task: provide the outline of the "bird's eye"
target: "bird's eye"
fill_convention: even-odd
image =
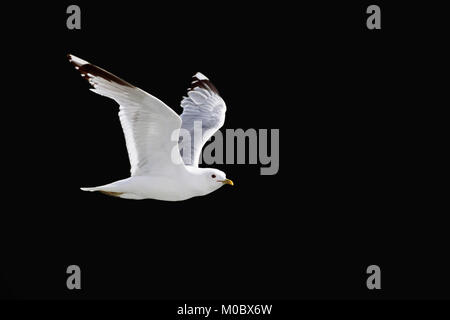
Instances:
[[[216,178],[216,176],[217,175],[213,174],[212,173],[211,178],[215,179],[213,178]]]

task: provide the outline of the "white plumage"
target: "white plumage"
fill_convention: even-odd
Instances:
[[[199,73],[195,75],[187,97],[182,100],[181,104],[183,111],[181,118],[172,109],[155,97],[106,71],[86,61],[72,55],[68,55],[70,61],[88,82],[92,85],[91,91],[114,100],[120,105],[119,116],[124,134],[131,167],[131,177],[102,186],[90,188],[81,188],[85,191],[98,191],[114,196],[130,199],[144,199],[148,198],[161,200],[176,201],[188,199],[192,197],[205,195],[219,188],[224,184],[229,184],[233,185],[232,181],[226,178],[224,173],[216,169],[198,168],[198,159],[203,145],[224,123],[226,107],[216,88],[203,74]],[[181,127],[193,133],[195,121],[200,121],[203,129],[202,139],[192,142],[191,152],[187,152],[181,159],[178,143],[178,132]],[[182,140],[179,145],[184,145]]]
[[[202,73],[197,73],[194,77],[192,85],[188,92],[188,96],[183,98],[181,105],[183,112],[181,116],[182,122],[182,128],[187,130],[190,134],[191,139],[190,144],[190,153],[189,150],[189,145],[182,141],[180,143],[180,147],[183,151],[183,162],[188,165],[198,166],[201,151],[205,143],[213,136],[215,132],[223,126],[225,118],[226,106],[214,85]],[[202,130],[202,137],[196,141],[194,131],[195,122],[199,122]]]

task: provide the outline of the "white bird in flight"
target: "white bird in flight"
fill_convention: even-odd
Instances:
[[[155,97],[108,72],[75,56],[68,54],[69,60],[81,74],[91,85],[91,91],[114,100],[120,105],[119,117],[124,134],[131,167],[131,177],[98,187],[80,188],[84,191],[96,191],[113,196],[128,199],[153,199],[171,201],[179,201],[198,196],[206,195],[218,189],[225,184],[233,185],[232,181],[226,178],[225,173],[219,170],[210,168],[198,168],[198,161],[203,145],[223,124],[225,119],[226,105],[213,84],[202,73],[194,74],[191,87],[181,103],[183,110],[181,117],[164,103]],[[178,142],[180,128],[185,129],[191,133],[192,141],[190,148],[183,148],[183,141]],[[194,121],[201,121],[202,129],[202,137],[199,141],[194,141]],[[183,151],[183,159],[180,154],[179,146]]]

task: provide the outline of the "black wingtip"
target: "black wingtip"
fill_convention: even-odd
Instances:
[[[198,72],[193,76],[193,80],[189,89],[190,90],[188,91],[193,90],[197,87],[203,88],[203,89],[214,92],[215,94],[220,95],[219,92],[212,82],[206,77],[202,74]]]
[[[90,63],[71,54],[67,54],[70,63],[81,73],[82,77],[86,79],[92,85],[90,80],[94,77],[99,77],[104,79],[110,82],[113,82],[125,86],[129,87],[134,88],[134,86],[122,79],[105,70]]]

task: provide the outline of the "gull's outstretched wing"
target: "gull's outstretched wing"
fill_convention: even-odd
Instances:
[[[145,175],[155,171],[159,172],[173,169],[175,165],[183,163],[179,152],[175,152],[178,138],[172,135],[176,129],[176,135],[181,125],[181,118],[170,108],[160,100],[140,89],[104,70],[81,59],[72,55],[68,55],[69,60],[81,74],[92,86],[91,91],[115,100],[120,106],[119,116],[124,133],[131,167],[131,176]]]
[[[190,132],[190,141],[186,141],[181,137],[179,144],[182,154],[183,160],[186,165],[198,166],[199,158],[203,146],[214,134],[224,124],[226,108],[224,100],[220,97],[219,93],[213,84],[202,73],[198,73],[193,76],[193,81],[190,89],[188,89],[187,97],[182,98],[181,106],[184,112],[181,114],[182,124],[182,128]],[[202,132],[202,136],[194,134],[194,128],[201,128]]]

